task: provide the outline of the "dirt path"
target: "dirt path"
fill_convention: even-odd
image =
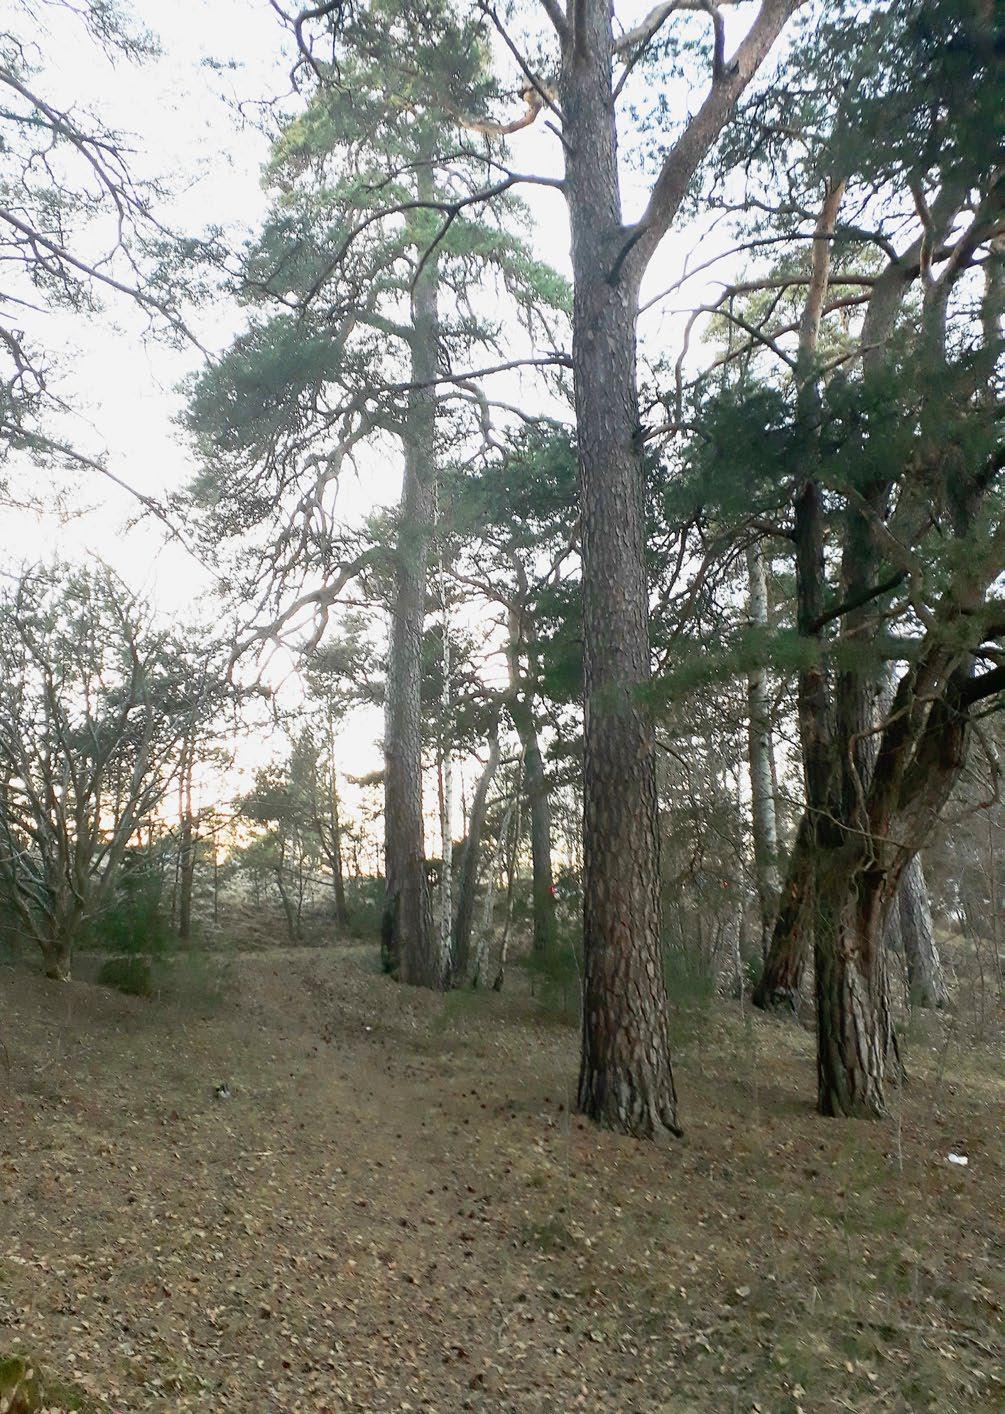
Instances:
[[[375,974],[365,949],[263,952],[236,959],[223,1001],[135,1001],[80,982],[62,990],[28,973],[0,971],[3,1029],[11,1055],[10,1085],[0,1104],[0,1356],[26,1350],[93,1408],[238,1411],[359,1410],[975,1410],[997,1408],[995,1251],[1002,1179],[994,1116],[1005,1089],[986,1057],[917,1054],[917,1066],[951,1066],[947,1086],[916,1080],[891,1126],[836,1125],[811,1114],[812,1038],[724,1007],[702,1025],[714,1038],[699,1048],[683,1017],[679,1079],[689,1136],[666,1151],[591,1131],[569,1113],[576,1035],[519,996],[435,998],[402,989]],[[967,1148],[966,1170],[945,1164],[951,1147]],[[228,1082],[232,1099],[214,1098],[217,1083]]]

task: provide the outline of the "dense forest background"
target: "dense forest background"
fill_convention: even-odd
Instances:
[[[176,1408],[692,1408],[993,1408],[997,1379],[986,1286],[996,1202],[960,1189],[957,1228],[928,1172],[994,1185],[990,1117],[1002,1094],[1005,676],[1003,22],[994,0],[677,1],[615,10],[604,0],[326,1],[307,7],[14,0],[0,25],[0,1024],[12,1107],[10,1161],[44,1143],[45,1075],[71,1065],[62,1037],[72,1015],[82,1077],[102,1057],[112,1095],[137,1099],[96,1039],[108,1027],[151,1037],[148,1084],[173,1125],[195,1085],[207,1127],[306,1030],[313,1058],[275,1118],[263,1104],[244,1123],[291,1125],[304,1095],[322,1167],[339,1106],[369,1132],[362,1092],[382,1096],[401,1131],[373,1166],[412,1166],[410,1212],[440,1181],[411,1115],[442,1104],[441,1141],[470,1123],[510,1169],[534,1138],[503,1129],[542,1084],[617,1205],[618,1135],[661,1144],[630,1149],[627,1207],[676,1182],[675,1154],[703,1144],[730,1226],[768,1220],[731,1171],[776,1161],[735,1143],[752,1100],[759,1135],[788,1127],[796,1147],[777,1180],[799,1212],[771,1218],[786,1241],[839,1192],[847,1308],[882,1341],[872,1354],[841,1336],[786,1375],[737,1347],[730,1310],[751,1296],[738,1249],[727,1259],[726,1363],[666,1404],[667,1351],[598,1365],[579,1394],[565,1365],[456,1386],[423,1358],[385,1385],[309,1386],[271,1352],[271,1386],[190,1382],[124,1394],[102,1358],[69,1401],[109,1390],[118,1409],[173,1395]],[[863,1262],[907,1237],[880,1238],[891,1190],[922,1254],[959,1249],[975,1273],[965,1298],[881,1277],[884,1315],[854,1285],[847,1194],[868,1207]],[[533,1245],[562,1265],[589,1229],[542,1181]],[[672,1326],[639,1253],[604,1326],[587,1314],[583,1340],[612,1341],[635,1297]],[[19,1339],[0,1366],[0,1410],[40,1408],[46,1392]],[[173,1036],[224,1069],[169,1082]],[[485,1249],[465,1349],[483,1340],[494,1250]],[[237,1134],[227,1164],[274,1154],[267,1132]],[[543,1324],[583,1316],[565,1271]],[[300,1228],[316,1231],[314,1169],[297,1179]],[[791,1259],[796,1304],[832,1280]],[[77,1218],[95,1207],[63,1174],[54,1184]],[[715,1298],[698,1277],[696,1361]],[[16,1199],[46,1227],[44,1179]],[[608,1211],[594,1237],[633,1247]],[[500,1174],[488,1205],[508,1212],[514,1195]],[[365,1365],[379,1336],[354,1325]],[[386,1207],[358,1174],[348,1193]],[[286,1291],[294,1326],[313,1309]]]

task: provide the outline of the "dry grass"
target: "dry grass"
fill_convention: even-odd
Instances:
[[[176,998],[137,1001],[79,982],[62,989],[26,972],[0,971],[0,999],[11,1070],[0,1078],[0,1358],[26,1352],[62,1382],[61,1407],[238,1411],[878,1410],[973,1411],[1003,1407],[994,1243],[1000,1238],[1002,1065],[993,1054],[966,1049],[937,1023],[911,1048],[912,1080],[888,1125],[833,1123],[812,1113],[813,1043],[808,1033],[723,1004],[679,1018],[677,1072],[687,1139],[662,1149],[589,1129],[569,1109],[577,1053],[574,1029],[540,1013],[523,991],[442,999],[405,990],[377,975],[367,949],[261,951],[231,960],[227,986],[207,1004],[205,975]],[[970,1155],[967,1169],[946,1164],[951,1148]],[[216,1101],[213,1086],[226,1079],[234,1098]]]

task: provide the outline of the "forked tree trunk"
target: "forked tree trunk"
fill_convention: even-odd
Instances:
[[[915,854],[904,870],[897,899],[901,938],[906,962],[909,993],[912,1005],[931,1008],[945,1008],[948,1004],[948,989],[934,935],[928,892],[920,856]]]
[[[573,357],[580,472],[585,692],[584,819],[584,1011],[578,1103],[581,1110],[598,1122],[642,1137],[679,1129],[668,1039],[668,1010],[660,925],[658,806],[653,725],[643,694],[650,677],[647,586],[644,556],[643,476],[638,452],[635,350],[637,292],[633,282],[612,272],[621,224],[611,72],[611,17],[607,3],[577,6],[577,24],[583,26],[563,67],[561,98],[566,124],[566,193],[570,216],[574,278]]]
[[[767,958],[772,939],[772,932],[778,912],[781,890],[775,800],[772,764],[773,755],[771,702],[766,670],[760,667],[751,670],[748,676],[748,759],[751,793],[751,818],[760,923],[760,943],[762,958]],[[765,631],[768,623],[767,581],[762,547],[755,541],[747,550],[749,595],[748,612],[751,624]]]
[[[433,519],[435,388],[424,385],[411,394],[406,437],[404,478],[397,548],[385,719],[385,860],[386,896],[382,924],[382,956],[385,969],[409,984],[440,987],[443,983],[425,865],[422,784],[421,654],[426,594],[428,548]],[[436,376],[439,329],[435,259],[430,258],[415,284],[412,296],[411,382],[428,385]]]
[[[488,792],[498,769],[500,757],[499,735],[495,734],[490,738],[488,761],[478,781],[471,807],[467,836],[463,849],[459,881],[457,909],[454,925],[451,977],[454,982],[461,983],[466,978],[470,962],[470,949],[476,902],[482,839],[486,819]]]
[[[752,994],[752,1004],[766,1010],[777,1009],[795,1012],[798,1007],[805,967],[813,943],[813,834],[808,817],[804,815],[801,820],[791,854],[770,944],[760,979]]]

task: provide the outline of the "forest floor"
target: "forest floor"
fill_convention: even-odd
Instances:
[[[160,999],[138,1000],[81,981],[61,986],[24,969],[0,968],[0,1170],[0,1359],[24,1354],[41,1369],[51,1407],[92,1410],[375,1411],[971,1411],[1005,1408],[1001,1336],[1002,1105],[1005,1081],[1001,1058],[935,1021],[908,1046],[912,1077],[887,1124],[838,1123],[815,1116],[813,1039],[806,1031],[720,1001],[679,1011],[675,1025],[676,1071],[686,1138],[663,1148],[595,1131],[570,1110],[578,1047],[574,1025],[542,1012],[521,975],[511,991],[438,997],[403,988],[377,974],[372,948],[340,946],[248,952],[194,967],[187,983]]]

